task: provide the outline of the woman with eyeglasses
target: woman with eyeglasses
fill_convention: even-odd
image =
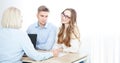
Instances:
[[[80,35],[79,30],[77,26],[76,17],[77,17],[76,12],[75,10],[71,8],[68,8],[64,10],[61,14],[61,26],[58,33],[57,40],[56,44],[55,44],[54,48],[57,48],[59,51],[64,52],[69,52],[78,53],[79,52],[80,42]]]

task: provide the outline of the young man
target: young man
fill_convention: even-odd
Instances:
[[[25,63],[21,61],[23,60],[21,60],[24,53],[26,53],[28,57],[29,56],[32,60],[41,61],[39,60],[44,60],[50,58],[54,56],[54,57],[58,56],[59,52],[60,51],[54,50],[53,50],[49,52],[39,52],[35,50],[26,32],[24,32],[20,30],[19,30],[22,26],[22,19],[21,12],[18,8],[14,7],[11,7],[7,8],[4,12],[2,16],[1,25],[2,27],[0,29],[0,63]]]
[[[29,27],[27,30],[27,33],[30,34],[37,34],[37,37],[36,48],[40,50],[51,50],[53,46],[53,45],[55,42],[56,31],[56,27],[50,23],[47,22],[48,15],[49,13],[49,9],[45,6],[41,6],[38,8],[37,19],[38,17],[38,22],[31,25]]]

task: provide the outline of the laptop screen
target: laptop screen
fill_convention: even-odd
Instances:
[[[35,49],[36,49],[36,46],[37,34],[28,34],[28,35],[31,40],[32,44],[33,44]]]

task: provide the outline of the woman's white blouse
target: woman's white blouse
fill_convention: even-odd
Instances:
[[[66,45],[62,44],[57,44],[57,41],[55,44],[53,48],[53,49],[62,48],[63,48],[63,52],[71,52],[78,53],[79,51],[80,45],[80,41],[77,39],[71,39],[71,43],[70,41],[71,47],[67,47]]]
[[[76,38],[75,37],[72,33],[71,37],[72,35],[71,42],[70,40],[71,47],[67,47],[66,45],[62,44],[58,44],[57,41],[58,37],[56,35],[56,41],[53,47],[53,49],[63,48],[63,52],[70,52],[79,53],[80,45],[80,41]],[[59,31],[59,30],[58,28],[57,35]],[[78,33],[78,35],[79,35],[79,34]]]

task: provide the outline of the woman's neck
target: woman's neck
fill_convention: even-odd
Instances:
[[[68,29],[69,24],[65,24],[64,34],[65,32],[66,34],[67,27]]]
[[[68,28],[69,24],[65,24],[65,30]]]

